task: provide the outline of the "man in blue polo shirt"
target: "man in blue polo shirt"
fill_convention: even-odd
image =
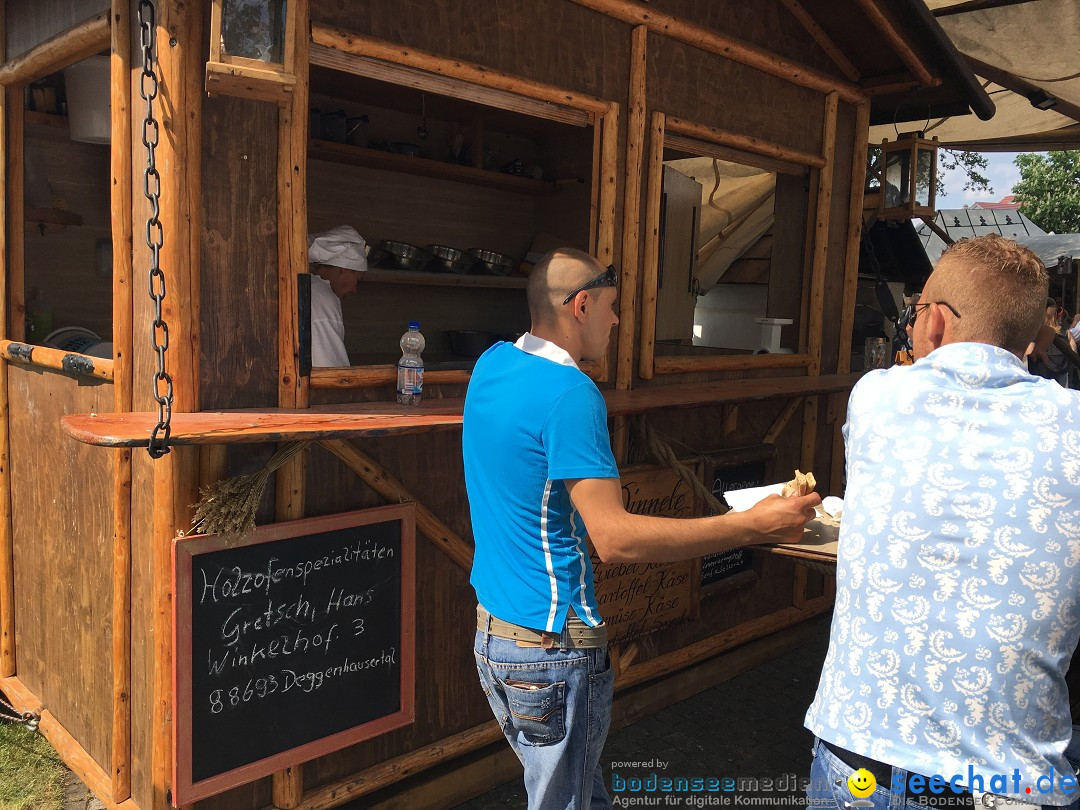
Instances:
[[[482,687],[507,738],[524,765],[530,810],[556,810],[611,807],[598,763],[609,726],[613,684],[603,621],[596,603],[587,539],[604,562],[674,561],[756,543],[797,541],[820,499],[816,494],[791,498],[771,497],[747,512],[690,520],[680,520],[628,514],[624,508],[618,470],[610,449],[605,401],[595,385],[576,364],[604,356],[615,317],[617,273],[581,251],[565,248],[546,254],[530,273],[527,292],[532,328],[515,344],[497,343],[478,360],[469,385],[464,412],[463,449],[466,482],[476,546],[471,580],[478,597],[478,626],[474,649]]]

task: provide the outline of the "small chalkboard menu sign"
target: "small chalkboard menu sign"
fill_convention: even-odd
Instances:
[[[403,504],[261,527],[237,545],[229,546],[217,535],[184,537],[174,541],[174,805],[184,805],[414,722],[415,519],[413,505]]]

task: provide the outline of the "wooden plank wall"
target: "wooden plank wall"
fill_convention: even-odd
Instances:
[[[203,409],[277,406],[277,354],[272,350],[277,338],[277,212],[276,208],[277,108],[272,104],[226,97],[217,97],[204,100],[203,203],[201,314],[202,341],[200,366]]]
[[[112,664],[110,648],[113,514],[111,454],[67,438],[57,427],[62,414],[106,411],[112,407],[113,386],[13,364],[8,369],[11,410],[11,449],[12,517],[15,575],[16,652],[17,674],[24,685],[44,701],[52,713],[98,763],[111,762]]]
[[[24,53],[43,41],[99,13],[109,10],[109,3],[102,0],[35,0],[35,2],[7,3],[6,16],[7,58],[12,59]]]

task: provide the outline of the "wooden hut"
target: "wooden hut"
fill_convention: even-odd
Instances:
[[[704,509],[685,472],[713,491],[788,477],[795,467],[815,470],[823,492],[842,492],[841,428],[848,374],[868,124],[993,109],[919,0],[766,0],[753,4],[707,0],[369,0],[363,3],[293,0],[278,3],[8,0],[2,22],[3,265],[0,355],[0,689],[23,710],[39,713],[42,732],[108,808],[329,808],[360,797],[397,806],[445,806],[516,775],[518,766],[491,718],[470,660],[474,599],[467,577],[472,550],[460,459],[460,406],[471,363],[452,343],[451,332],[517,333],[527,329],[523,267],[508,275],[371,268],[344,307],[350,368],[309,368],[305,298],[307,234],[347,222],[369,240],[485,249],[523,262],[557,243],[580,246],[621,270],[620,323],[605,360],[587,369],[606,394],[629,507],[684,516]],[[829,575],[784,555],[742,552],[660,569],[608,566],[597,570],[618,640],[615,724],[628,722],[786,648],[806,619],[831,607]],[[385,678],[367,682],[341,664],[333,699],[293,702],[316,678],[271,688],[269,677],[238,679],[257,662],[230,660],[235,682],[206,691],[207,626],[224,654],[231,631],[199,606],[244,590],[205,579],[215,553],[268,565],[258,586],[278,585],[279,543],[326,537],[343,526],[371,541],[355,554],[392,558],[392,591],[373,614],[395,642],[376,649],[358,631],[340,645]],[[278,467],[259,506],[257,544],[186,540],[201,486],[259,469],[284,442],[313,441]],[[108,145],[72,139],[81,91],[63,69],[109,53]],[[425,403],[414,409],[393,402],[397,339],[413,318],[428,336]],[[709,316],[697,268],[749,223],[748,234]],[[771,175],[749,215],[722,221],[726,180]],[[154,459],[146,451],[169,380],[168,454]],[[710,326],[750,314],[741,338],[707,338]],[[781,331],[773,351],[755,354],[758,316]],[[253,619],[234,632],[251,640],[277,619]],[[250,53],[229,43],[247,25]],[[281,722],[285,739],[259,746]],[[678,170],[693,158],[706,174]]]

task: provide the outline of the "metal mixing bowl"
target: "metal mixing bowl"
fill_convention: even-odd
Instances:
[[[475,263],[476,259],[463,251],[448,246],[438,245],[428,245],[428,250],[436,257],[435,264],[441,269],[456,273],[467,273]]]
[[[432,254],[421,248],[410,244],[387,240],[381,243],[381,247],[389,253],[393,261],[400,267],[407,270],[423,270],[426,265],[435,258]]]
[[[515,263],[514,259],[508,256],[491,251],[475,248],[473,248],[468,251],[487,272],[497,275],[508,275],[512,270]]]

